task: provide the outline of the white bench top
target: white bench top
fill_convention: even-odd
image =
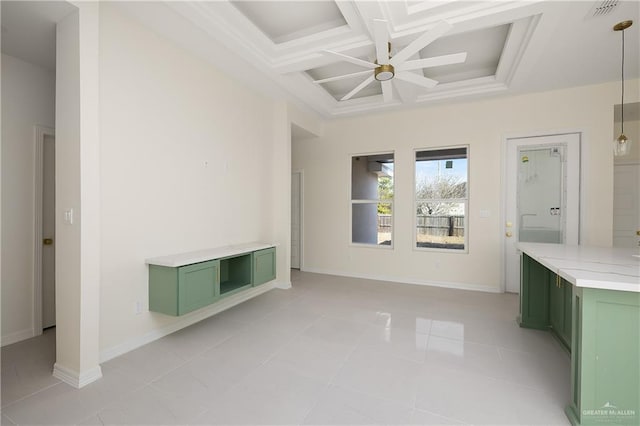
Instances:
[[[178,267],[210,260],[228,257],[248,253],[276,246],[273,244],[258,242],[242,244],[206,249],[172,255],[150,258],[145,260],[145,264],[171,267]]]

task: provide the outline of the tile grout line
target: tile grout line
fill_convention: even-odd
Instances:
[[[28,398],[32,397],[53,387],[58,385],[62,385],[71,386],[62,381],[58,381],[57,383],[54,383],[47,386],[29,394],[19,398],[11,402],[6,405],[1,407],[2,411],[9,407]]]
[[[272,354],[249,371],[243,378],[239,380],[223,392],[227,393],[235,389],[248,377],[252,374],[259,368],[265,365],[275,357],[283,349],[281,348],[277,350]],[[293,333],[290,339],[286,340],[287,341],[281,345],[284,346],[292,341],[297,337],[302,334],[302,331],[298,333]],[[207,406],[207,410],[199,416],[202,417],[212,409]],[[313,323],[303,329],[305,330],[313,325]],[[313,321],[315,323],[319,318]]]
[[[334,373],[329,379],[324,388],[315,402],[308,410],[305,414],[302,421],[303,423],[318,405],[322,397],[326,391],[337,386],[334,381],[337,376],[347,362],[350,357],[355,351],[357,348],[357,342],[353,344],[353,345],[349,352],[346,355]],[[317,322],[321,318],[333,318],[324,314],[316,320]],[[362,335],[358,338],[361,339]]]

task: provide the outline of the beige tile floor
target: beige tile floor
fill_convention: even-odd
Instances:
[[[46,332],[43,336],[2,348],[2,424],[317,424],[569,424],[562,411],[570,397],[569,357],[547,332],[520,329],[515,322],[518,300],[516,295],[482,293],[339,277],[293,271],[293,289],[271,291],[206,320],[103,364],[103,378],[78,391],[50,376],[54,360],[55,331]]]

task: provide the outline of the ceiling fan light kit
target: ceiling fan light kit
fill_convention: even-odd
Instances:
[[[395,73],[395,68],[390,64],[384,64],[377,67],[374,71],[374,76],[377,81],[386,81],[390,80],[394,77]]]
[[[318,84],[350,78],[360,74],[369,76],[352,90],[340,99],[340,101],[347,101],[374,81],[381,82],[382,98],[385,103],[393,100],[393,84],[398,80],[428,89],[435,87],[439,82],[424,76],[421,72],[415,73],[410,71],[419,71],[425,68],[462,63],[466,61],[466,52],[412,60],[408,60],[452,28],[448,22],[441,21],[430,30],[421,35],[391,57],[391,45],[386,21],[375,19],[373,23],[373,34],[376,58],[373,62],[332,51],[325,51],[324,53],[337,57],[344,61],[373,70],[373,75],[368,71],[331,77],[313,81]]]
[[[631,142],[624,133],[624,60],[625,56],[624,47],[624,30],[632,26],[633,22],[631,19],[617,23],[613,28],[614,31],[620,31],[622,40],[621,69],[621,134],[615,139],[613,144],[614,156],[625,156],[630,152]]]

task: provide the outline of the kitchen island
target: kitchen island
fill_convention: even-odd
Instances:
[[[534,243],[518,243],[517,247],[522,253],[521,264],[520,314],[517,320],[521,327],[551,330],[571,354],[571,399],[565,411],[572,424],[640,424],[640,257],[637,249],[611,248]]]

